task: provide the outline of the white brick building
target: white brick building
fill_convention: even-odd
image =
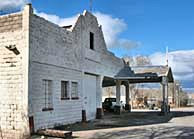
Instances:
[[[75,25],[63,27],[60,27],[34,14],[31,5],[26,5],[21,12],[3,16],[0,16],[0,103],[0,137],[19,139],[29,137],[30,131],[45,128],[53,127],[60,124],[65,124],[82,121],[85,111],[87,120],[96,119],[97,108],[99,111],[102,107],[101,101],[102,97],[102,86],[103,79],[112,79],[124,66],[123,61],[115,56],[107,50],[103,35],[101,26],[99,26],[96,17],[86,11],[78,17]]]

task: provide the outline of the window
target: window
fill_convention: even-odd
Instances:
[[[44,108],[42,110],[44,111],[53,110],[53,106],[52,95],[52,81],[50,80],[43,80],[43,84],[44,98],[44,102],[45,100],[44,104]]]
[[[62,101],[64,99],[69,99],[69,85],[68,81],[61,81],[61,97]]]
[[[94,33],[90,32],[90,49],[94,50]]]
[[[78,83],[76,82],[72,82],[72,87],[71,98],[74,99],[78,99]]]

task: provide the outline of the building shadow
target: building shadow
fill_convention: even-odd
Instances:
[[[164,139],[162,138],[169,139],[193,139],[194,137],[194,127],[186,127],[182,126],[176,127],[157,126],[156,128],[155,126],[153,127],[139,128],[127,130],[118,131],[108,132],[98,132],[94,134],[92,138],[95,139],[116,139],[118,138],[127,139],[131,138],[136,139]]]
[[[168,123],[172,118],[177,117],[181,117],[194,115],[194,112],[184,112],[174,111],[169,114],[170,115],[165,116],[161,116],[159,111],[154,112],[153,111],[149,112],[125,112],[120,115],[116,115],[112,113],[105,113],[105,114],[102,119],[98,119],[93,121],[84,122],[84,123],[81,122],[73,124],[58,126],[54,128],[58,130],[78,131],[94,130],[99,129],[104,129],[115,128],[124,127],[137,126],[150,125],[157,124]]]

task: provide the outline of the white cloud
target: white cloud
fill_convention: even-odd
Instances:
[[[117,43],[114,44],[116,45],[112,45],[115,47],[120,46],[125,49],[128,50],[133,49],[131,48],[135,48],[141,46],[141,42],[140,41],[136,41],[125,39],[119,39],[118,38]]]
[[[171,67],[174,74],[175,79],[189,81],[193,81],[194,79],[194,63],[193,65],[194,57],[194,50],[184,50],[182,51],[174,51],[169,53],[168,56],[169,66]],[[166,63],[166,54],[164,53],[155,53],[151,55],[150,54],[150,58],[153,65],[165,65]]]
[[[127,27],[127,25],[123,20],[118,18],[114,18],[110,15],[101,13],[99,12],[95,12],[94,14],[97,18],[100,25],[102,25],[102,29],[104,34],[105,40],[108,47],[108,48],[112,48],[121,47],[128,50],[129,49],[137,47],[142,43],[123,38],[119,38],[119,34],[123,32]],[[52,22],[61,26],[70,25],[74,24],[78,15],[73,16],[68,18],[62,18],[58,16],[53,14],[49,14],[35,11],[36,14]]]
[[[1,11],[6,10],[10,10],[14,8],[20,8],[24,6],[28,1],[29,3],[29,0],[0,0],[0,10],[3,10]]]
[[[78,16],[78,15],[67,18],[60,18],[59,16],[52,14],[48,14],[41,12],[37,12],[35,9],[35,14],[36,14],[41,17],[45,18],[47,20],[59,25],[60,26],[71,25],[75,23]]]
[[[102,25],[102,28],[104,35],[106,43],[109,48],[121,47],[128,50],[139,46],[142,43],[134,41],[123,38],[119,38],[119,34],[126,30],[127,29],[127,25],[124,21],[124,20],[118,18],[114,18],[110,15],[105,14],[98,12],[94,13],[94,14],[97,18],[100,25]]]

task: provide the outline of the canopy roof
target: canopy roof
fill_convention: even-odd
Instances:
[[[156,82],[154,83],[160,82],[162,81],[162,77],[166,77],[168,78],[168,82],[172,82],[174,81],[172,71],[170,67],[166,66],[140,66],[130,67],[127,65],[125,65],[125,67],[119,71],[115,77],[115,79],[122,80],[128,80],[130,84],[131,83],[151,83]]]

